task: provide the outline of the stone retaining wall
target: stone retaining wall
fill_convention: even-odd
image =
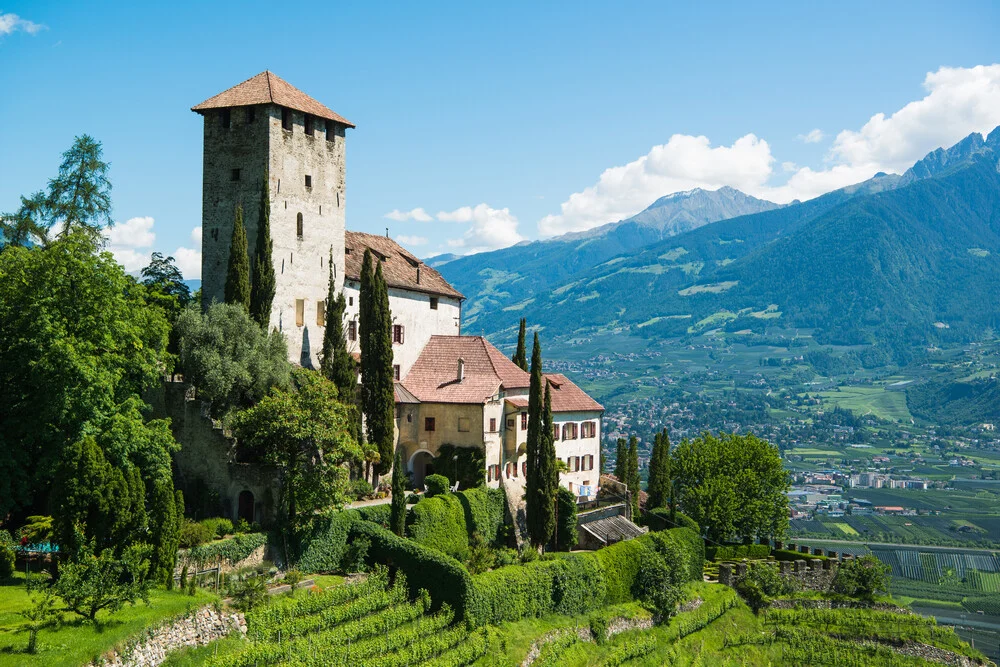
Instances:
[[[838,563],[834,560],[811,559],[808,561],[801,559],[794,561],[766,561],[769,566],[777,568],[782,577],[795,580],[798,590],[817,591],[827,591],[830,587],[836,574]],[[719,563],[719,583],[729,586],[734,586],[737,580],[747,573],[748,564],[744,562],[738,563]]]
[[[213,606],[206,606],[157,628],[148,629],[135,643],[119,651],[112,651],[95,663],[91,663],[91,667],[155,667],[164,661],[168,653],[185,647],[202,646],[237,631],[245,635],[247,631],[246,622],[242,613],[218,613]]]

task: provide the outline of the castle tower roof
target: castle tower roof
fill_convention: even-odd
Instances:
[[[269,71],[265,71],[216,95],[193,107],[192,111],[200,113],[210,109],[263,104],[274,104],[340,123],[352,128],[357,126]]]

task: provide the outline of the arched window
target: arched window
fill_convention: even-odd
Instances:
[[[303,219],[303,215],[301,212],[297,214],[297,219],[296,226],[298,239],[303,237],[303,226],[304,228]]]

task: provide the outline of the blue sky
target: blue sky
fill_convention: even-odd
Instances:
[[[930,149],[1000,124],[1000,4],[988,2],[787,4],[705,3],[684,7],[663,3],[320,3],[67,3],[36,1],[0,4],[0,210],[16,209],[18,196],[42,188],[76,134],[89,133],[103,143],[114,186],[114,218],[122,224],[111,235],[111,247],[128,269],[139,268],[153,248],[177,256],[187,276],[196,277],[201,198],[201,122],[189,107],[267,68],[357,124],[348,134],[347,227],[394,235],[422,257],[441,252],[472,252],[588,227],[626,217],[673,190],[728,185],[777,201],[805,198],[870,176],[878,170],[901,171]]]

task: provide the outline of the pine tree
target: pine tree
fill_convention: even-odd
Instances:
[[[555,459],[550,394],[542,373],[541,350],[537,332],[534,336],[529,393],[527,447],[526,512],[530,542],[538,549],[547,544],[555,528],[554,515],[555,494],[558,483],[558,474],[555,467]],[[542,388],[544,382],[545,386],[544,396]]]
[[[633,520],[637,519],[639,514],[639,496],[641,489],[641,481],[639,476],[638,459],[638,450],[637,439],[634,435],[629,438],[627,454],[626,458],[627,466],[624,472],[626,477],[626,483],[630,492]]]
[[[368,442],[377,449],[381,463],[376,467],[372,483],[377,483],[380,472],[387,468],[393,454],[394,426],[394,395],[393,354],[391,336],[392,323],[388,300],[388,291],[380,262],[373,273],[371,267],[373,263],[370,251],[366,250],[363,260],[361,282],[360,325],[362,366],[362,393]]]
[[[669,438],[665,429],[660,433],[656,433],[654,437],[654,443],[651,454],[649,466],[649,476],[647,490],[648,495],[647,502],[647,510],[665,507],[668,501],[670,481],[669,476]]]
[[[521,317],[519,328],[518,340],[516,350],[511,360],[523,370],[528,371],[528,364],[526,356],[526,319]]]
[[[395,535],[404,536],[406,516],[406,486],[407,478],[404,465],[402,448],[398,448],[393,466],[392,479],[392,490],[390,524],[390,528]]]
[[[246,231],[244,226],[242,205],[238,204],[235,210],[233,230],[232,234],[224,294],[225,303],[240,305],[249,312],[250,300],[249,259],[248,257]]]
[[[250,300],[250,315],[265,331],[269,325],[272,305],[276,287],[272,254],[273,244],[270,232],[269,218],[270,214],[270,203],[268,174],[265,172],[262,185],[254,259]]]

